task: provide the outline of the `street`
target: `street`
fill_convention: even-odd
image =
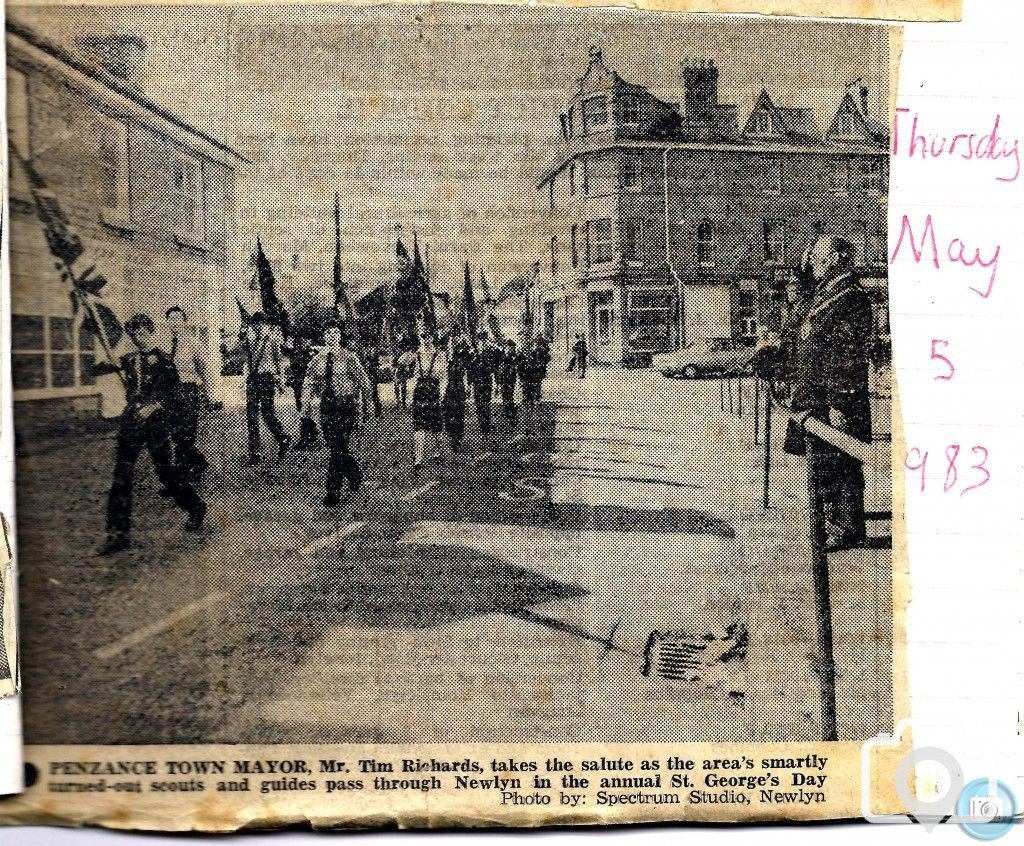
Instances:
[[[102,743],[810,740],[820,731],[817,681],[811,666],[814,632],[803,464],[775,449],[771,509],[762,508],[762,447],[754,445],[752,406],[743,418],[720,411],[717,381],[672,381],[649,371],[606,369],[579,380],[557,371],[547,378],[539,432],[513,440],[497,409],[499,451],[481,455],[471,406],[467,413],[468,451],[411,479],[411,423],[385,393],[385,414],[358,434],[354,446],[367,472],[365,489],[332,511],[322,507],[324,449],[246,468],[244,418],[236,407],[206,421],[208,529],[200,536],[183,533],[181,513],[159,496],[148,457],[139,461],[133,549],[109,558],[98,558],[113,447],[112,432],[33,440],[26,435],[17,459],[25,737],[29,744]],[[882,547],[831,556],[840,739],[864,738],[891,726],[891,552]],[[644,671],[653,633],[682,633],[708,654],[692,679]],[[889,481],[874,479],[871,509],[886,510]],[[281,404],[284,422],[295,432],[294,408]]]

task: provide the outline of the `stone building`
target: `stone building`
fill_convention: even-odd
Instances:
[[[73,50],[50,42],[29,27],[7,21],[7,74],[10,138],[21,155],[30,159],[84,244],[98,272],[109,280],[101,298],[123,320],[135,312],[149,313],[159,325],[168,306],[180,303],[188,312],[211,356],[214,374],[219,333],[226,314],[237,324],[234,295],[245,290],[244,263],[235,253],[235,172],[246,162],[237,152],[158,105],[144,95],[144,41],[133,35],[108,35],[78,38]],[[56,271],[22,166],[12,160],[10,172],[10,236],[12,312],[12,373],[15,401],[63,400],[81,412],[95,411],[104,383],[92,375],[98,342],[72,313],[68,286]],[[22,421],[31,416],[23,401]]]
[[[550,220],[543,283],[535,290],[539,329],[554,339],[556,349],[567,350],[577,332],[587,335],[594,361],[646,367],[652,354],[707,339],[731,338],[752,344],[761,331],[779,324],[779,293],[817,228],[846,237],[856,245],[859,270],[866,286],[876,292],[880,330],[887,333],[886,280],[886,198],[888,178],[888,136],[886,126],[868,114],[868,91],[858,81],[837,94],[834,116],[824,130],[818,126],[813,108],[780,108],[764,88],[749,115],[739,116],[737,106],[718,102],[719,68],[710,60],[682,67],[683,105],[663,101],[641,86],[627,82],[605,64],[601,51],[592,47],[587,67],[565,112],[559,116],[559,143],[554,159],[537,181]]]

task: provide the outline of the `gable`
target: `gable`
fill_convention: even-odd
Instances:
[[[765,90],[763,88],[744,127],[744,135],[784,137],[787,133],[788,129],[782,116]]]
[[[826,138],[876,142],[888,139],[886,127],[879,122],[866,117],[856,103],[851,94],[848,90],[839,105],[826,133]]]

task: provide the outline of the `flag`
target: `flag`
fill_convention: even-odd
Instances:
[[[435,341],[438,337],[438,324],[430,285],[429,270],[425,266],[420,254],[418,239],[414,232],[414,263],[413,268],[414,274],[422,290],[422,297],[424,305],[422,311],[422,319],[425,329]]]
[[[500,289],[494,304],[499,305],[511,297],[523,295],[526,290],[528,285],[528,281],[525,277],[517,275],[504,284]]]
[[[415,263],[411,262],[408,252],[400,238],[396,245],[397,276],[394,294],[392,298],[392,328],[402,338],[416,337],[418,319],[425,303],[423,287],[417,276]]]
[[[335,308],[339,317],[344,319],[351,331],[354,327],[354,316],[352,304],[349,298],[347,289],[343,281],[342,274],[340,220],[340,200],[339,195],[336,191],[334,201],[335,251],[333,270],[333,288],[335,296]]]
[[[527,288],[524,298],[524,306],[522,318],[523,328],[523,338],[528,343],[533,337],[533,322],[534,324],[531,302],[531,289]]]
[[[250,315],[238,296],[236,294],[235,299],[239,313],[242,326],[245,326],[249,321]]]
[[[287,338],[290,334],[290,320],[288,314],[276,293],[276,283],[272,269],[263,249],[260,239],[257,236],[256,251],[252,258],[255,266],[254,281],[254,287],[258,287],[260,295],[262,309],[268,323],[277,325],[281,328],[282,334]]]
[[[464,266],[464,284],[462,310],[462,320],[472,344],[475,348],[478,331],[479,319],[471,277],[468,259]]]
[[[96,301],[109,281],[101,274],[96,273],[96,265],[90,264],[82,271],[75,266],[87,251],[80,237],[71,229],[71,223],[56,197],[29,159],[24,158],[13,144],[9,144],[9,151],[24,170],[29,185],[37,215],[43,227],[46,241],[62,280],[70,286],[69,293],[73,315],[83,312],[82,327],[96,336],[109,362],[117,367],[113,351],[124,335],[121,322],[109,307]],[[118,368],[118,375],[124,380]]]
[[[356,323],[359,327],[363,344],[381,349],[385,346],[383,342],[384,325],[388,309],[388,305],[384,285],[379,285],[353,303]]]

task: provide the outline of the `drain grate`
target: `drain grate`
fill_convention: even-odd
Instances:
[[[708,645],[707,641],[676,632],[665,632],[653,631],[649,637],[645,651],[645,662],[642,675],[659,677],[672,680],[693,681],[699,679],[704,663],[704,652]]]

